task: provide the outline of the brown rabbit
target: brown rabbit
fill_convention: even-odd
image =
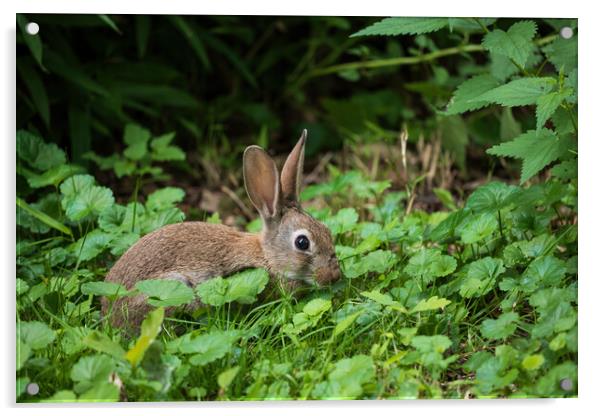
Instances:
[[[120,283],[131,290],[138,281],[149,279],[176,279],[192,287],[215,276],[226,276],[246,268],[265,268],[273,279],[279,279],[283,286],[291,291],[305,283],[328,284],[340,278],[340,271],[330,232],[327,227],[303,211],[298,201],[304,157],[304,150],[307,131],[305,130],[284,164],[280,178],[275,163],[265,151],[256,145],[247,147],[243,156],[243,172],[245,187],[248,195],[263,220],[263,228],[260,234],[241,232],[228,226],[198,222],[186,222],[165,226],[143,237],[116,262],[106,277],[106,281]],[[149,309],[143,294],[119,299],[111,308],[111,322],[117,326],[138,326]],[[109,313],[109,303],[102,299],[103,315]]]

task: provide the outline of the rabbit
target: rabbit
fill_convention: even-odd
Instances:
[[[325,286],[338,280],[341,274],[330,231],[326,226],[303,211],[299,199],[307,131],[303,130],[301,137],[287,158],[279,175],[275,162],[261,147],[253,145],[246,148],[243,155],[243,175],[246,192],[261,218],[263,225],[261,233],[246,233],[224,225],[201,222],[184,222],[165,226],[146,235],[126,251],[110,270],[105,279],[108,282],[122,283],[129,291],[139,281],[149,279],[176,279],[192,287],[213,277],[229,275],[247,268],[265,268],[273,281],[279,281],[286,290],[292,291],[307,284]],[[135,296],[120,298],[112,305],[102,298],[102,315],[111,314],[111,323],[118,327],[133,326],[137,328],[150,308],[144,295],[139,294]]]

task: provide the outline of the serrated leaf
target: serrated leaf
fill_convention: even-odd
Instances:
[[[418,17],[392,17],[386,18],[351,35],[350,37],[363,36],[385,35],[388,36],[415,34],[421,34],[433,32],[448,26],[448,18]]]
[[[194,354],[190,359],[190,363],[196,366],[205,365],[223,357],[232,350],[234,344],[242,335],[240,331],[232,330],[223,331],[216,330],[194,337],[191,334],[187,334],[170,342],[167,347],[169,351],[175,352],[178,351],[184,354]]]
[[[364,355],[357,355],[353,357],[342,359],[335,363],[334,368],[328,376],[328,380],[318,384],[312,392],[312,396],[317,398],[332,399],[353,399],[359,397],[363,391],[363,385],[372,380],[375,376],[374,362],[371,357]]]
[[[69,247],[70,251],[81,261],[87,261],[92,259],[108,248],[110,243],[113,239],[113,235],[104,232],[99,229],[94,229]]]
[[[572,93],[572,89],[566,89],[550,93],[542,96],[537,99],[536,115],[537,123],[537,132],[540,132],[546,122],[555,112],[565,99],[566,100]]]
[[[467,102],[481,105],[483,102],[488,103],[495,103],[509,107],[530,105],[535,104],[540,97],[550,92],[556,84],[556,79],[549,77],[529,77],[510,81],[509,83],[499,86],[473,98]]]
[[[566,39],[561,36],[557,37],[553,42],[543,48],[542,49],[546,57],[555,67],[558,72],[564,71],[564,73],[568,73],[577,68],[578,60],[578,36],[575,35],[569,39]]]
[[[63,199],[63,207],[68,218],[74,221],[79,221],[87,217],[95,217],[114,204],[115,200],[112,192],[109,188],[98,186],[89,186],[79,192],[71,198]]]
[[[180,281],[176,280],[157,279],[155,280],[146,280],[137,282],[135,288],[149,297],[147,301],[151,305],[159,307],[178,306],[190,303],[194,298],[194,293],[192,289]]]
[[[496,340],[506,338],[514,333],[517,327],[516,323],[519,319],[518,313],[513,312],[501,314],[497,319],[486,319],[481,325],[481,334],[486,338]]]
[[[457,87],[449,103],[445,112],[446,115],[453,115],[476,110],[490,104],[490,101],[484,100],[475,100],[475,99],[499,86],[499,81],[495,78],[488,74],[475,76],[465,81]]]
[[[572,159],[574,160],[569,160],[561,162],[554,166],[551,170],[551,174],[560,179],[568,180],[572,179],[576,179],[578,175],[578,170],[577,159]]]
[[[531,52],[534,46],[532,42],[537,30],[537,27],[534,21],[521,21],[512,25],[507,32],[500,29],[496,29],[486,34],[482,42],[483,47],[490,52],[502,55],[512,59],[520,66],[524,67]]]
[[[361,295],[371,300],[372,300],[381,305],[390,307],[393,309],[403,312],[408,312],[398,301],[393,300],[389,294],[383,294],[376,290],[369,292],[365,291],[360,293]]]
[[[549,129],[543,128],[538,136],[536,130],[530,130],[510,142],[506,142],[488,149],[486,152],[493,155],[523,159],[521,178],[521,184],[531,178],[548,165],[566,154],[569,149],[576,147],[575,143],[568,137],[557,137],[555,133]]]

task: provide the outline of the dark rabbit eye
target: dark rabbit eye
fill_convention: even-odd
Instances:
[[[309,249],[310,243],[309,239],[304,235],[300,235],[296,237],[295,241],[295,245],[299,250],[303,250],[304,251]]]

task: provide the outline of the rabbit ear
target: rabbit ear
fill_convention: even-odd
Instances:
[[[283,195],[283,199],[294,201],[298,201],[301,184],[304,159],[304,151],[307,134],[307,130],[304,129],[299,140],[287,158],[282,170],[280,181]]]
[[[250,146],[246,148],[243,157],[243,174],[246,191],[253,204],[261,215],[264,221],[274,217],[278,212],[279,206],[280,184],[278,177],[278,172],[275,163],[263,149],[257,146]]]

